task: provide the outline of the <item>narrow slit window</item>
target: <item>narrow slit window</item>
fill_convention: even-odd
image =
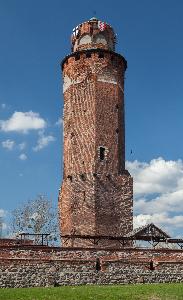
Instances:
[[[100,160],[104,160],[105,158],[105,148],[104,147],[100,147]]]
[[[117,135],[119,133],[119,129],[117,127],[116,131]]]
[[[87,192],[83,191],[83,199],[84,203],[86,199],[86,193]]]
[[[96,271],[101,271],[101,267],[100,260],[98,257],[96,260]]]
[[[79,60],[80,58],[80,54],[76,54],[75,56],[75,60]]]
[[[155,268],[154,267],[153,261],[150,261],[150,269],[152,272]]]

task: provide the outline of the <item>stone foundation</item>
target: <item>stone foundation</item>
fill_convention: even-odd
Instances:
[[[72,285],[93,284],[117,284],[140,283],[183,282],[183,250],[158,249],[135,249],[131,248],[125,249],[104,249],[62,248],[38,246],[0,246],[0,287],[22,287]]]

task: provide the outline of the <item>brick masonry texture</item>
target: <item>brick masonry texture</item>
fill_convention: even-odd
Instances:
[[[106,23],[105,31],[101,32],[99,28],[98,27],[98,20],[90,20],[88,21],[83,23],[79,25],[79,30],[77,35],[72,35],[71,40],[72,46],[72,50],[75,51],[92,48],[100,48],[108,50],[115,50],[115,43],[116,37],[114,32],[111,26],[107,24]]]
[[[61,235],[121,236],[132,230],[133,210],[133,179],[125,168],[125,136],[124,113],[124,75],[126,67],[126,60],[121,56],[111,51],[114,47],[114,34],[112,29],[109,25],[105,33],[100,33],[94,21],[81,24],[79,36],[72,39],[73,48],[76,52],[65,58],[63,63],[64,117],[64,172],[63,181],[59,196],[60,225]],[[93,242],[88,240],[62,238],[63,246],[83,246],[94,247]],[[96,247],[108,246],[114,247],[118,244],[114,241],[109,241],[99,240]],[[101,159],[102,148],[104,152]]]
[[[131,248],[125,249],[89,249],[79,248],[77,249],[24,246],[20,247],[14,246],[10,247],[0,246],[0,287],[20,287],[43,286],[70,285],[93,284],[116,284],[139,283],[183,282],[183,250],[153,249],[135,249]],[[96,271],[96,262],[99,258],[100,266],[100,270]],[[150,264],[153,260],[153,270],[150,269]]]
[[[114,52],[115,45],[114,32],[108,24],[105,32],[100,32],[95,19],[80,25],[78,36],[72,36],[72,49],[75,51],[65,58],[62,64],[63,69],[64,93],[64,173],[62,186],[59,193],[60,235],[121,236],[132,230],[133,212],[133,179],[125,168],[125,135],[124,112],[124,75],[126,67],[126,62],[124,58]],[[94,239],[84,240],[76,237],[72,239],[62,238],[62,248],[31,245],[29,240],[23,245],[18,245],[18,240],[0,239],[0,287],[24,287],[93,284],[159,283],[164,282],[183,282],[183,250],[131,248],[132,244],[126,244],[124,249],[119,242],[112,240],[98,239],[98,244]]]
[[[17,245],[21,243],[22,242],[18,239],[12,239],[4,238],[0,238],[0,246],[8,246]],[[25,243],[31,245],[34,243],[32,242],[34,241],[25,239],[24,242]]]

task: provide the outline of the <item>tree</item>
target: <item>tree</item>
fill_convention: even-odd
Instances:
[[[38,195],[35,200],[30,200],[25,203],[12,211],[12,233],[17,236],[21,233],[38,234],[51,234],[47,237],[51,243],[57,242],[59,238],[58,221],[58,216],[57,209],[53,207],[52,202],[43,195]],[[35,241],[38,243],[40,242],[40,238],[37,237]]]

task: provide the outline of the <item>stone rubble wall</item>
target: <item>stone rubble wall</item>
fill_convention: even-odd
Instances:
[[[109,250],[103,249],[84,249],[78,248],[74,249],[50,247],[10,246],[0,246],[0,287],[22,287],[45,286],[75,285],[90,284],[116,284],[139,283],[183,282],[183,250],[158,249],[113,249]],[[100,262],[100,270],[96,271],[96,261],[98,258]],[[153,270],[150,270],[150,262],[153,261]]]

